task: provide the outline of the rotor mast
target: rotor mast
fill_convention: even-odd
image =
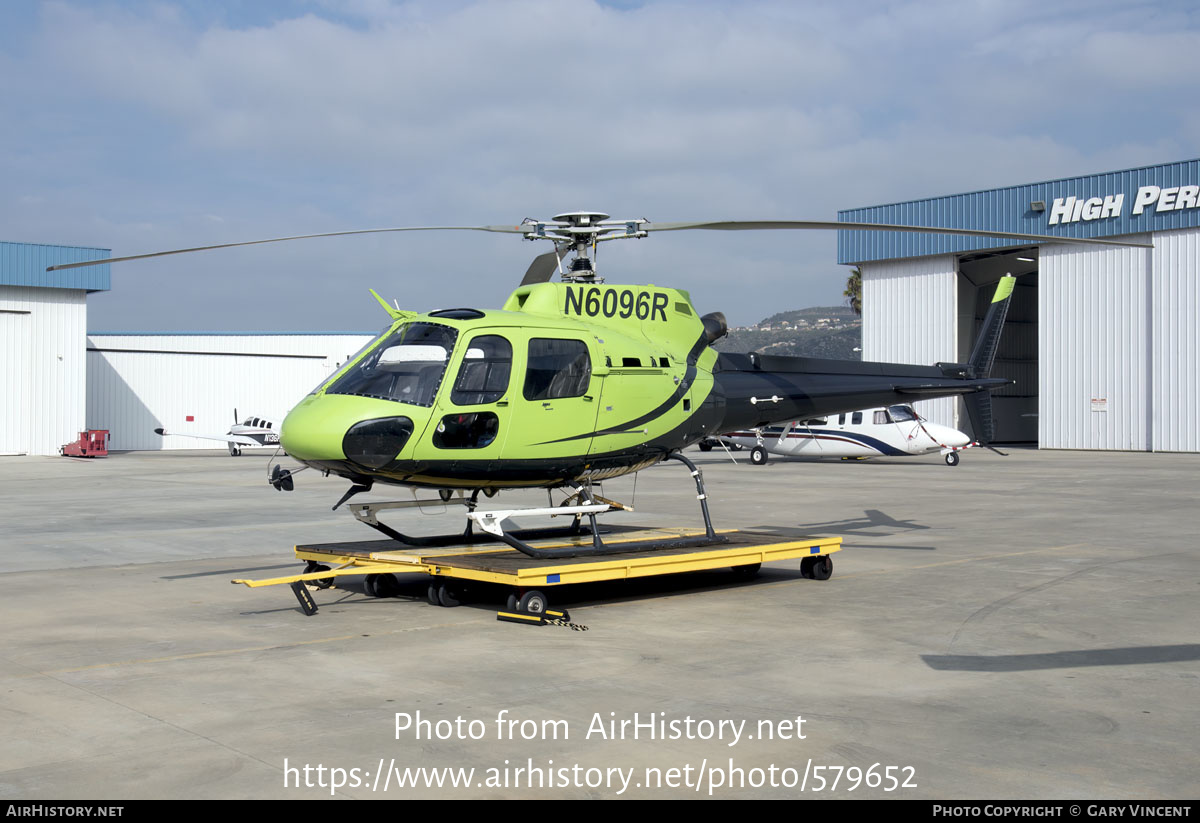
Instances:
[[[527,217],[521,226],[525,239],[534,240],[544,239],[554,241],[558,262],[558,268],[564,282],[602,283],[604,279],[597,274],[595,264],[597,244],[601,241],[647,237],[648,232],[642,227],[650,222],[644,218],[625,220],[611,220],[609,215],[601,212],[579,211],[559,214],[550,221],[538,221]],[[570,254],[574,255],[564,268],[564,258]]]

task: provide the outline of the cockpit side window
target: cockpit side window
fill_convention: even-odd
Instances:
[[[887,409],[893,421],[898,423],[918,420],[918,417],[912,407],[905,405],[893,405]]]
[[[450,396],[452,403],[461,406],[492,403],[501,399],[507,390],[511,373],[512,357],[512,347],[507,339],[495,335],[477,336],[469,342]]]
[[[370,397],[427,407],[432,406],[457,337],[457,329],[439,324],[420,322],[403,324],[359,361],[350,367],[326,389],[326,393]]]
[[[543,400],[581,396],[587,392],[591,376],[590,355],[586,344],[579,340],[548,339],[534,338],[529,343],[527,368],[522,395],[528,400]]]

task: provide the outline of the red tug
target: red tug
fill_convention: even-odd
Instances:
[[[109,435],[109,430],[88,430],[80,433],[79,440],[64,445],[58,450],[62,456],[82,457],[107,457],[108,453],[107,446]]]

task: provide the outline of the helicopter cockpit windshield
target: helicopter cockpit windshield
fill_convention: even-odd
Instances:
[[[340,394],[378,398],[417,406],[432,407],[457,337],[456,329],[435,323],[420,322],[404,324],[382,341],[361,361],[326,388],[326,394]]]

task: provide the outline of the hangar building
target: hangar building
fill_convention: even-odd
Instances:
[[[60,446],[76,439],[85,426],[85,341],[87,322],[86,295],[110,289],[109,264],[57,272],[46,272],[48,266],[110,257],[109,249],[0,242],[0,454],[55,454]]]
[[[863,359],[929,364],[965,361],[997,280],[1008,271],[1019,277],[993,374],[1017,381],[995,397],[997,442],[1028,443],[1044,448],[1195,452],[1200,450],[1200,159],[842,211],[839,220],[1005,231],[1152,243],[1154,248],[1104,247],[1049,243],[1030,245],[1008,240],[886,232],[838,231],[838,263],[858,266],[862,272]],[[947,399],[925,402],[922,411],[932,421],[970,430],[961,401]]]
[[[280,422],[291,408],[375,336],[356,332],[295,333],[249,332],[191,332],[187,333],[93,333],[87,335],[87,418],[89,427],[110,430],[110,448],[118,450],[225,449],[225,443],[175,435],[170,432],[226,433],[233,423],[256,417]],[[155,434],[155,428],[166,428],[167,438]]]

